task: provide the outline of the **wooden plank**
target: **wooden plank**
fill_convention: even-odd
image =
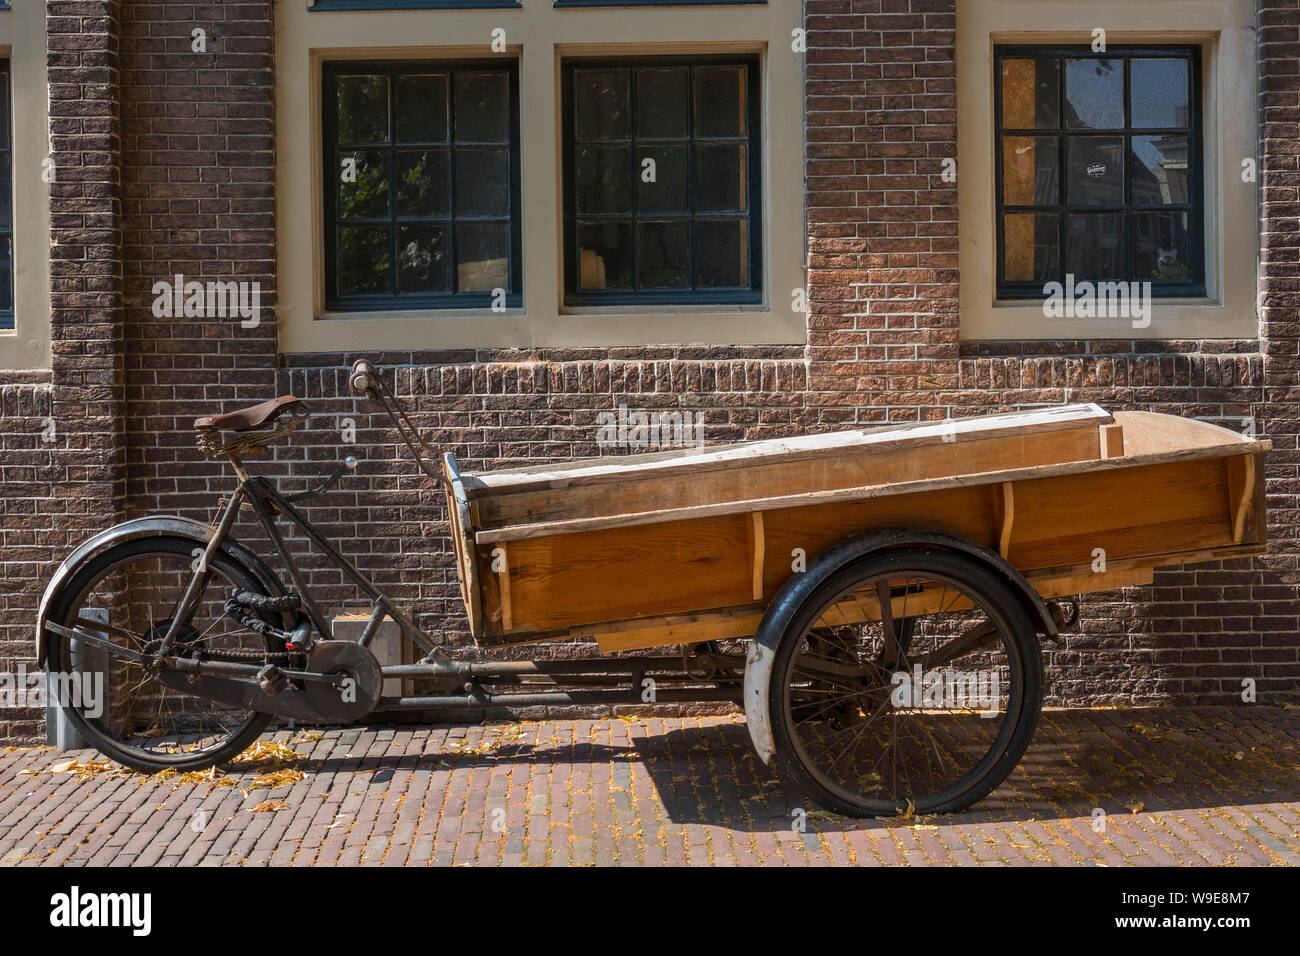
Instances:
[[[443,473],[447,511],[462,600],[466,610],[471,633],[476,638],[484,635],[484,626],[481,593],[472,528],[473,524],[472,514],[457,465],[453,456],[448,452],[443,458]]]
[[[1122,457],[1124,453],[1124,440],[1123,425],[1119,423],[1100,426],[1099,432],[1101,443],[1101,457],[1107,459]]]
[[[993,503],[995,517],[995,531],[999,554],[1004,558],[1008,557],[1015,515],[1013,482],[1004,482],[992,487]]]
[[[491,566],[497,576],[500,598],[501,619],[503,630],[508,633],[514,629],[509,560],[506,543],[502,542],[493,548]]]
[[[915,447],[938,442],[947,445],[1000,436],[1043,434],[1060,429],[1083,429],[1095,432],[1099,425],[1113,422],[1112,415],[1094,404],[1073,404],[1026,411],[959,419],[889,425],[776,439],[619,457],[607,457],[486,472],[472,476],[473,498],[540,489],[555,489],[624,479],[630,472],[672,474],[679,480],[699,472],[730,468],[739,463],[750,465],[766,460],[801,461],[819,457],[842,457],[847,450],[858,448],[882,451],[901,446]]]
[[[504,488],[474,499],[479,507],[478,540],[485,541],[497,531],[512,536],[560,531],[626,524],[634,518],[700,509],[702,513],[715,513],[731,504],[866,488],[885,488],[914,482],[1003,470],[1098,459],[1100,446],[1096,428],[1091,422],[1088,427],[967,440],[959,444],[936,440],[920,444],[897,442],[888,446],[851,449],[832,457],[777,459],[767,458],[692,475],[689,482],[674,474],[640,474],[633,468],[617,480],[609,479],[597,485],[527,490],[507,494]]]
[[[762,512],[752,512],[749,516],[749,534],[752,569],[751,577],[752,587],[752,595],[755,601],[761,601],[764,593],[763,578],[764,560],[765,556],[764,523]]]
[[[590,630],[575,630],[571,636],[575,638],[594,637],[601,651],[607,653],[710,641],[752,637],[762,618],[762,610],[742,607],[714,612],[706,612],[655,619],[648,621],[621,622],[616,625]]]
[[[1251,442],[1237,446],[1200,448],[1138,456],[1128,455],[1118,459],[1099,459],[923,480],[777,497],[618,515],[598,518],[528,524],[476,532],[475,541],[480,545],[503,540],[516,540],[706,517],[834,502],[880,498],[938,490],[956,485],[971,486],[1099,472],[1106,473],[1129,468],[1187,461],[1212,461],[1233,455],[1263,452],[1272,447],[1270,442]]]
[[[1247,524],[1254,499],[1256,487],[1255,475],[1256,461],[1254,455],[1243,455],[1227,459],[1228,491],[1234,542],[1239,543],[1244,540]]]

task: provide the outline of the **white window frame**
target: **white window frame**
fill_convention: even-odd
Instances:
[[[959,249],[961,337],[966,340],[1147,339],[1256,339],[1260,330],[1257,303],[1257,183],[1243,181],[1243,161],[1256,163],[1256,54],[1253,0],[1126,0],[1122,2],[1080,3],[1069,0],[962,0],[957,21]],[[1093,44],[1098,29],[1104,30],[1107,44],[1196,44],[1202,49],[1205,297],[1154,300],[1149,325],[1137,328],[1129,318],[1047,318],[1040,303],[996,298],[996,210],[993,49],[999,45]],[[1051,25],[1051,31],[1025,30],[1027,24]]]
[[[516,10],[391,10],[379,12],[316,12],[293,0],[276,9],[278,314],[280,351],[288,353],[469,348],[603,347],[669,344],[802,344],[806,339],[806,313],[796,311],[796,291],[805,288],[804,133],[803,54],[792,49],[793,31],[803,26],[800,4],[786,2],[726,7],[559,8],[535,0]],[[560,66],[565,57],[759,53],[763,106],[763,302],[757,305],[564,307]],[[478,58],[491,54],[517,57],[520,69],[523,305],[506,311],[445,309],[328,313],[323,308],[321,121],[321,64],[342,59],[376,60]],[[490,50],[497,30],[504,31],[505,52]]]
[[[48,97],[46,70],[45,4],[29,1],[0,9],[0,57],[9,60],[12,151],[12,200],[14,276],[14,329],[0,330],[0,369],[12,370],[49,368],[52,364],[50,341],[50,218],[49,185],[44,171],[48,168],[49,146]]]

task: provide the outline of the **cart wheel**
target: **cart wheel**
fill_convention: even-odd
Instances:
[[[951,552],[910,548],[871,553],[841,568],[816,587],[792,619],[776,649],[768,700],[777,758],[783,771],[809,796],[828,809],[855,816],[950,812],[978,802],[1006,778],[1026,750],[1042,704],[1041,656],[1034,624],[1012,589],[984,565]]]

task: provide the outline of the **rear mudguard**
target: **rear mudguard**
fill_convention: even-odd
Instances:
[[[1039,633],[1054,638],[1058,633],[1057,626],[1045,603],[1022,574],[997,553],[982,545],[961,537],[921,528],[901,528],[864,533],[850,537],[818,555],[804,571],[789,578],[768,606],[748,650],[744,681],[744,703],[747,726],[755,749],[763,762],[768,764],[775,752],[768,702],[776,649],[790,622],[818,585],[847,564],[873,552],[906,547],[924,547],[964,554],[984,564],[1004,578],[1021,600]]]
[[[63,586],[82,563],[110,547],[126,541],[151,536],[167,536],[193,540],[197,546],[206,546],[216,532],[212,527],[199,521],[179,516],[149,516],[126,521],[100,532],[82,544],[61,563],[49,581],[39,605],[36,631],[38,663],[45,667],[47,644],[45,624],[48,611]],[[243,566],[256,577],[271,596],[283,596],[286,592],[280,580],[262,560],[234,540],[227,538],[220,548],[227,557]]]

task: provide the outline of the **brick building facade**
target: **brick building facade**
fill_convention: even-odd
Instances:
[[[346,395],[346,367],[362,354],[393,370],[397,389],[430,439],[473,469],[597,454],[596,415],[619,405],[703,411],[708,441],[741,440],[875,423],[936,419],[1076,400],[1244,423],[1275,443],[1267,475],[1271,552],[1267,559],[1157,572],[1153,587],[1093,596],[1077,629],[1046,650],[1054,701],[1233,702],[1251,677],[1262,699],[1296,698],[1300,664],[1297,383],[1300,288],[1300,0],[1256,0],[1251,16],[1255,103],[1258,222],[1257,335],[979,339],[963,334],[961,196],[944,163],[957,158],[959,127],[994,120],[964,108],[956,53],[968,8],[964,0],[808,0],[802,6],[805,182],[768,183],[768,188],[803,192],[808,306],[803,340],[752,345],[634,344],[375,349],[362,336],[348,349],[286,349],[278,333],[287,310],[312,306],[287,300],[279,272],[285,235],[305,227],[282,216],[277,84],[284,83],[280,16],[303,0],[209,4],[53,0],[45,5],[44,38],[49,137],[49,355],[0,374],[0,574],[0,659],[7,670],[34,665],[33,620],[43,585],[59,560],[94,530],[156,510],[206,517],[231,478],[194,449],[191,419],[290,392],[311,402],[318,421],[270,463],[271,472],[300,477],[352,450],[363,459],[358,473],[311,512],[373,578],[451,645],[467,641],[441,496],[410,464],[384,420]],[[251,329],[230,320],[155,318],[153,284],[176,275],[259,283],[266,320]],[[40,736],[41,713],[0,712],[0,737]],[[338,606],[353,596],[335,573],[307,560],[328,600]],[[39,171],[18,167],[14,192],[40,186]],[[34,80],[14,73],[15,114],[35,95],[18,87]],[[356,450],[337,443],[348,417],[357,423]],[[693,17],[702,11],[676,7],[655,12],[659,17]],[[426,21],[465,16],[460,10],[427,9]],[[204,30],[205,52],[195,52],[194,30]],[[522,12],[500,10],[507,30]]]

